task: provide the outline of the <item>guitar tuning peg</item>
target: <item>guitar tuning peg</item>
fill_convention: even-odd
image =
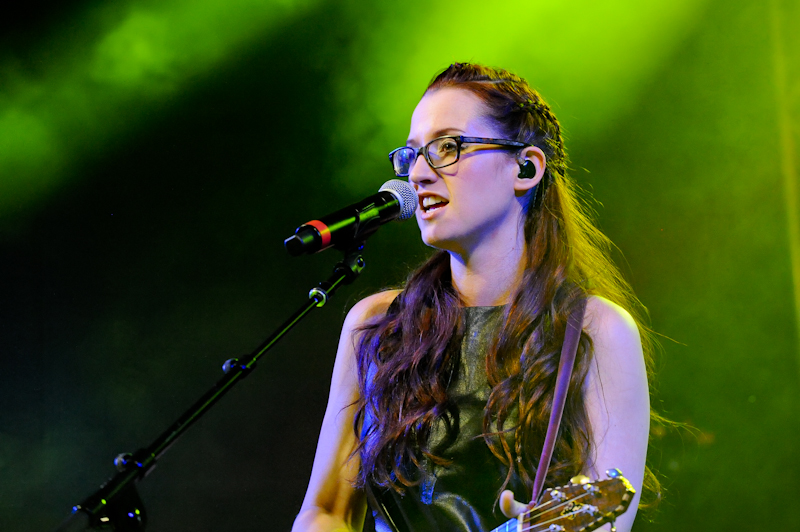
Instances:
[[[589,477],[588,477],[584,475],[578,475],[571,478],[570,481],[573,484],[581,484],[581,485],[589,483],[590,481]]]
[[[607,476],[610,478],[617,478],[622,476],[622,472],[618,469],[614,468],[606,471]]]

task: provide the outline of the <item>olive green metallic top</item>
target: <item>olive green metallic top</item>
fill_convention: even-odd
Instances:
[[[485,358],[503,314],[504,307],[472,307],[464,309],[465,328],[459,361],[455,367],[448,391],[456,406],[451,427],[441,420],[434,428],[431,437],[431,448],[434,454],[452,461],[450,466],[440,466],[428,463],[419,473],[420,483],[407,489],[402,496],[393,491],[373,485],[368,489],[372,513],[368,517],[364,530],[408,532],[488,532],[507,521],[495,504],[498,494],[507,473],[507,468],[492,454],[481,435],[483,431],[483,412],[490,393],[485,367]],[[508,488],[520,494],[525,492],[518,477],[514,477]],[[509,420],[508,426],[513,426],[516,420]]]

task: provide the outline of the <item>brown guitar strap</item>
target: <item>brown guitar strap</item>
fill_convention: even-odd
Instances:
[[[560,425],[581,333],[586,304],[585,298],[572,312],[568,319],[564,342],[561,353],[556,385],[547,432],[535,478],[531,505],[537,504],[541,494],[546,476],[551,460]]]

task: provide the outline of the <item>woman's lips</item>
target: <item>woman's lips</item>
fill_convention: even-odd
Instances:
[[[446,203],[439,203],[435,205],[427,208],[422,208],[419,210],[420,214],[420,218],[424,220],[429,220],[436,216],[440,215],[446,208],[448,204]]]

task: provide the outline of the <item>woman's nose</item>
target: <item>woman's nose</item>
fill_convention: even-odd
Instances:
[[[419,153],[417,157],[410,167],[408,179],[413,184],[429,183],[437,179],[438,176],[433,168],[429,164],[423,154]]]

